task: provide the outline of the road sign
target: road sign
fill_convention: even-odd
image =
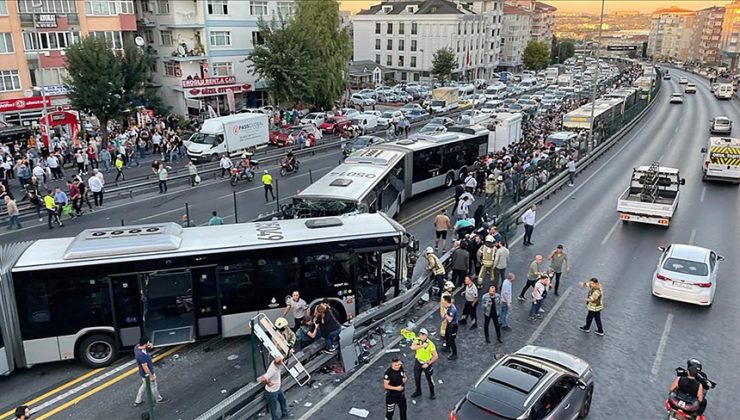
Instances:
[[[613,46],[608,46],[605,48],[609,51],[635,51],[637,50],[637,46],[631,45],[627,46],[623,45],[617,45]]]

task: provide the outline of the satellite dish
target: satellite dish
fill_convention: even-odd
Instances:
[[[135,39],[135,44],[140,47],[142,47],[145,45],[145,41],[143,37],[139,36],[138,35]]]
[[[186,53],[186,49],[181,45],[177,47],[177,51],[180,56],[184,56]]]

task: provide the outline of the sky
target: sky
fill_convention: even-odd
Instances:
[[[712,1],[698,0],[647,1],[643,0],[606,0],[605,5],[605,12],[634,10],[644,12],[651,12],[661,8],[665,8],[675,6],[691,10],[698,10],[716,5],[721,6],[732,2],[727,0],[716,0]],[[568,12],[585,12],[595,14],[600,13],[601,1],[597,0],[545,0],[544,2],[553,6],[557,7],[559,11]],[[355,13],[361,9],[370,7],[371,5],[379,3],[379,1],[359,0],[345,0],[340,2],[340,8]]]

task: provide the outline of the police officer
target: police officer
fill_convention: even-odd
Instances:
[[[481,265],[477,280],[479,289],[483,287],[484,277],[487,273],[490,277],[491,281],[493,281],[495,277],[494,260],[496,249],[494,246],[494,237],[491,235],[487,235],[485,239],[484,245],[480,247],[477,253],[478,260]]]
[[[385,371],[383,383],[384,390],[386,390],[386,413],[385,418],[389,420],[393,419],[396,406],[398,407],[400,414],[400,420],[407,420],[407,406],[404,392],[407,378],[403,367],[398,357],[394,357],[391,361],[391,366]]]
[[[435,394],[433,376],[433,364],[438,360],[438,354],[435,345],[428,338],[428,332],[425,328],[421,328],[417,337],[411,344],[411,349],[416,351],[414,366],[415,391],[412,395],[412,399],[422,395],[420,382],[422,372],[424,372],[430,389],[431,399],[436,399]],[[444,300],[450,300],[449,296]]]
[[[273,180],[271,175],[270,175],[268,170],[264,170],[264,173],[262,177],[262,182],[264,187],[264,191],[265,197],[266,202],[269,202],[268,195],[268,191],[273,200],[276,200],[273,192],[272,183]]]

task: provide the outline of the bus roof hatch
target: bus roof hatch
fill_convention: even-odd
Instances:
[[[183,228],[175,223],[162,223],[164,224],[127,226],[116,228],[102,228],[86,229],[75,237],[66,250],[63,259],[68,260],[145,253],[177,250],[181,245]]]

